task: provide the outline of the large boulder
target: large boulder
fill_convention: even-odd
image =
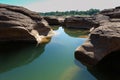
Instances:
[[[83,29],[89,29],[93,27],[94,26],[98,26],[98,24],[95,20],[94,21],[92,17],[86,17],[88,16],[84,17],[76,16],[73,16],[65,18],[64,22],[64,26],[68,28],[72,28]]]
[[[48,23],[50,25],[62,25],[64,20],[64,18],[62,17],[48,16],[45,16],[44,18]]]
[[[105,15],[104,16],[103,12],[99,13],[101,14],[94,15],[95,22],[96,20],[99,24],[99,26],[92,29],[90,34],[89,37],[85,43],[76,49],[75,54],[76,59],[80,60],[82,63],[88,66],[93,66],[100,62],[101,60],[110,54],[116,51],[120,51],[120,22],[119,20],[120,18],[117,17],[117,20],[114,16],[114,22],[112,17],[111,19],[111,16]],[[117,9],[120,15],[119,9],[120,11],[120,8],[117,8]]]
[[[42,41],[43,36],[47,36],[51,30],[51,29],[48,25],[48,24],[38,13],[34,12],[22,7],[9,5],[4,4],[0,4],[0,41],[31,41],[35,42],[34,41],[39,43],[40,42]]]

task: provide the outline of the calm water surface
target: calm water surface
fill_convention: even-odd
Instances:
[[[83,43],[86,39],[84,38],[79,38],[72,36],[68,35],[70,34],[65,33],[64,29],[61,27],[60,27],[54,31],[57,33],[54,35],[49,43],[37,46],[31,45],[20,44],[19,46],[16,44],[8,44],[10,45],[2,44],[0,46],[1,52],[0,54],[3,56],[0,56],[0,80],[96,80],[96,78],[89,73],[86,68],[86,67],[81,64],[75,60],[74,56],[74,52],[77,47]]]

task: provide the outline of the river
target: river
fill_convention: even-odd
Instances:
[[[40,45],[38,46],[28,44],[20,43],[19,45],[10,43],[10,44],[5,43],[1,43],[0,46],[1,51],[0,62],[0,80],[96,80],[96,78],[88,71],[86,67],[79,62],[74,58],[74,53],[75,49],[83,43],[87,39],[83,38],[78,38],[77,35],[81,33],[78,33],[78,32],[71,34],[73,33],[69,30],[65,30],[64,28],[60,27],[56,29],[55,30],[55,34],[51,39],[49,43]]]

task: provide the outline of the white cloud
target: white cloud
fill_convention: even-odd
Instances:
[[[91,8],[102,9],[113,8],[111,7],[119,6],[120,2],[120,0],[118,3],[118,0],[108,0],[110,1],[106,0],[47,0],[43,2],[35,2],[28,5],[23,6],[31,10],[39,12],[43,12],[54,11],[59,11],[74,10],[87,10]]]

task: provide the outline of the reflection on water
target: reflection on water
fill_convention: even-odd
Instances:
[[[50,27],[54,30],[58,30],[60,28],[57,26],[52,26]]]
[[[20,43],[16,42],[12,43],[14,42],[10,43],[12,42],[3,42],[5,43],[0,43],[0,73],[5,72],[17,67],[27,64],[34,60],[36,57],[40,56],[43,51],[44,53],[44,50],[45,44],[44,44],[37,46],[35,45],[37,44],[23,43],[25,42]]]
[[[85,30],[73,29],[64,28],[64,32],[68,34],[69,36],[74,37],[88,37],[87,34],[88,36],[89,32],[88,30]]]
[[[76,61],[74,57],[74,52],[77,47],[83,43],[86,39],[82,38],[79,38],[70,36],[63,31],[65,30],[61,27],[60,27],[54,31],[56,34],[52,37],[50,42],[45,45],[41,45],[36,47],[36,45],[25,44],[21,44],[20,42],[20,45],[11,43],[11,44],[6,43],[6,45],[2,44],[0,44],[1,55],[0,58],[0,80],[96,80],[96,78],[88,72],[88,70],[81,64],[77,62],[76,64]]]

